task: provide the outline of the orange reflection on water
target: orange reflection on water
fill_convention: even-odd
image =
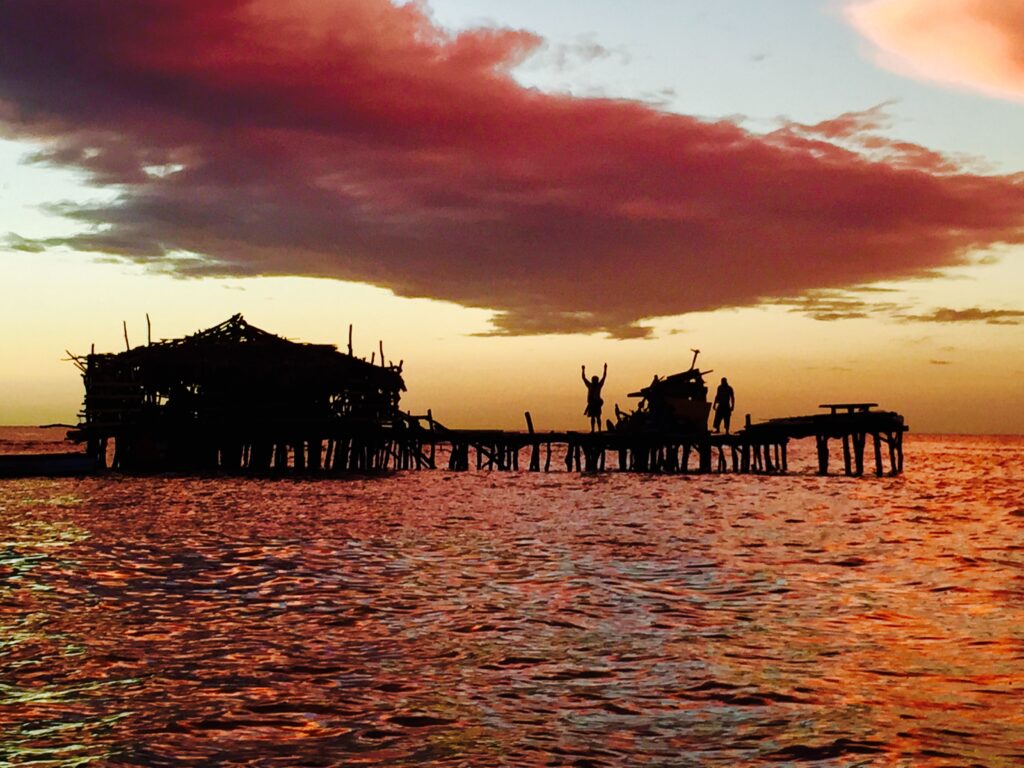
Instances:
[[[1024,759],[1024,722],[1018,697],[1024,683],[1024,487],[1019,481],[1024,441],[916,438],[910,445],[907,477],[897,479],[661,477],[423,473],[369,481],[280,482],[176,478],[7,482],[0,486],[0,621],[3,625],[0,736],[20,760],[51,753],[58,764],[534,765],[1019,765]]]

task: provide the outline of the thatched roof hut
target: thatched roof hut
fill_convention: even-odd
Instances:
[[[86,389],[82,423],[73,438],[92,441],[111,438],[136,447],[137,461],[121,450],[119,465],[161,463],[168,455],[193,450],[197,443],[243,442],[284,440],[287,434],[320,433],[348,425],[385,425],[398,416],[400,393],[406,389],[398,366],[377,365],[339,351],[334,345],[297,343],[252,326],[239,314],[216,326],[185,337],[136,347],[117,354],[92,354],[74,358],[81,369]],[[142,444],[159,446],[159,451],[137,448]]]

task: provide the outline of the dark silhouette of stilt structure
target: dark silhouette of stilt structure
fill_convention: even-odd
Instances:
[[[352,354],[351,327],[347,354],[332,345],[296,343],[255,328],[238,314],[222,324],[181,339],[164,341],[131,348],[125,325],[126,352],[71,356],[82,372],[86,393],[80,423],[68,436],[86,446],[85,454],[97,467],[106,468],[109,444],[113,443],[111,468],[125,472],[218,472],[269,475],[289,473],[316,475],[434,469],[445,465],[449,471],[518,471],[523,452],[527,471],[601,472],[782,474],[789,471],[788,446],[792,440],[815,439],[819,474],[829,474],[830,441],[841,440],[845,475],[864,475],[869,438],[876,475],[902,473],[904,420],[898,413],[874,410],[875,403],[829,403],[827,413],[747,423],[737,434],[708,433],[706,391],[694,361],[689,371],[659,380],[633,395],[645,397],[650,408],[630,414],[611,430],[600,432],[537,432],[531,414],[525,413],[526,431],[447,429],[432,414],[414,415],[399,410],[402,365],[385,364],[383,345],[367,361]],[[674,402],[675,418],[664,418],[665,410]]]
[[[818,473],[829,475],[829,440],[843,441],[843,471],[848,476],[862,476],[865,472],[865,453],[869,437],[873,448],[874,475],[897,475],[903,472],[903,434],[909,429],[899,413],[871,410],[874,404],[852,404],[828,404],[831,413],[778,419],[748,425],[735,434],[723,435],[700,432],[599,433],[567,432],[536,433],[531,415],[526,413],[527,429],[526,433],[491,430],[448,430],[433,421],[430,433],[433,443],[450,448],[448,468],[454,471],[470,470],[469,456],[474,453],[476,470],[518,471],[520,452],[529,452],[528,471],[551,471],[552,463],[574,472],[600,472],[612,467],[617,471],[666,474],[711,473],[760,474],[785,474],[789,472],[789,443],[794,440],[814,438],[817,449]]]

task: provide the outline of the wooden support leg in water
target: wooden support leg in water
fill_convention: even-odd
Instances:
[[[674,474],[679,472],[680,454],[680,446],[673,444],[667,447],[667,454],[666,471]]]
[[[633,448],[634,460],[634,469],[639,472],[644,472],[648,471],[651,459],[651,449],[645,445],[640,445]]]
[[[552,444],[550,440],[546,443],[546,452],[544,472],[550,472],[551,460],[552,448]]]
[[[850,439],[849,433],[842,436],[843,448],[844,470],[847,476],[852,476],[853,472]]]
[[[432,410],[428,409],[427,414],[430,437],[430,449],[428,465],[430,469],[436,469],[436,451],[435,428],[435,423],[432,416]]]
[[[823,476],[828,475],[829,465],[829,458],[828,437],[825,435],[815,435],[818,461],[818,474]]]
[[[273,457],[273,445],[268,442],[258,442],[253,444],[251,452],[251,458],[249,466],[251,471],[262,473],[269,471]]]
[[[864,475],[864,454],[866,439],[866,434],[863,432],[855,432],[852,436],[853,441],[855,468],[855,475],[859,477]]]
[[[712,455],[710,442],[705,441],[698,444],[699,468],[700,473],[707,474],[712,471]]]
[[[884,473],[884,469],[882,460],[881,445],[881,439],[879,433],[872,433],[872,438],[874,454],[876,476],[881,477]]]
[[[242,453],[242,445],[232,442],[221,446],[221,468],[230,471],[236,471],[241,467]]]
[[[463,471],[469,468],[463,466],[464,456],[468,464],[468,447],[464,455],[463,449],[463,444],[452,442],[449,460],[449,470],[454,471]]]
[[[530,413],[527,411],[525,415],[529,435],[531,436],[531,453],[529,471],[536,472],[540,470],[540,444],[534,437],[535,433],[533,421]]]

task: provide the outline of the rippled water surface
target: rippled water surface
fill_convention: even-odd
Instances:
[[[579,476],[574,474],[409,473],[385,478],[312,482],[181,478],[0,481],[0,765],[77,765],[852,766],[1020,766],[1024,756],[1024,439],[908,438],[906,476],[897,478]]]

